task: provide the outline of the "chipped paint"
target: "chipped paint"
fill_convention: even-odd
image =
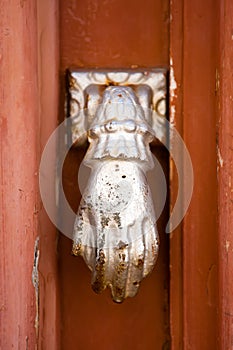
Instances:
[[[24,350],[28,350],[29,348],[28,344],[29,340],[29,337],[27,335],[25,341],[26,339],[26,349]]]
[[[170,121],[171,125],[175,126],[175,116],[176,110],[174,102],[177,97],[176,91],[177,89],[177,84],[175,79],[173,63],[173,59],[174,58],[170,57],[170,88],[169,86],[170,94]]]
[[[220,85],[220,77],[218,69],[216,69],[215,74],[215,93],[218,93]]]
[[[32,283],[35,289],[36,307],[35,326],[37,338],[38,338],[39,324],[39,274],[38,270],[39,258],[39,252],[40,254],[39,247],[39,237],[37,237],[35,241],[34,250],[34,259],[32,273]]]
[[[230,245],[230,241],[226,240],[225,244],[226,252],[228,253]]]
[[[221,153],[219,148],[217,145],[217,151],[218,163],[222,169],[224,162],[224,161],[221,155]]]

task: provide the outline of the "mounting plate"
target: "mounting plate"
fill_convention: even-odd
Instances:
[[[79,69],[68,71],[68,79],[67,110],[67,117],[70,117],[70,126],[68,129],[68,135],[71,139],[72,144],[77,146],[83,144],[87,138],[87,132],[96,112],[97,107],[101,102],[103,92],[107,87],[112,85],[119,86],[129,86],[134,89],[139,100],[139,104],[143,107],[145,114],[152,111],[152,119],[151,126],[155,133],[155,137],[165,143],[167,138],[165,125],[166,113],[166,99],[167,81],[166,76],[168,72],[164,69],[145,69],[113,70],[86,70]]]

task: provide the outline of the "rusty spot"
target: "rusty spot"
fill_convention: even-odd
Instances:
[[[101,293],[105,288],[105,281],[104,277],[105,273],[105,255],[102,249],[99,252],[99,256],[95,267],[96,271],[96,275],[95,280],[92,284],[92,288],[94,292],[99,293]]]
[[[144,260],[145,259],[140,258],[139,260],[138,258],[137,266],[140,270],[141,269],[143,268]]]
[[[113,218],[119,228],[121,227],[121,222],[120,213],[114,213],[113,216]]]
[[[105,264],[105,255],[103,251],[104,250],[100,250],[98,260],[97,258],[96,270],[97,268],[97,267],[101,266]]]
[[[70,74],[69,75],[69,88],[75,88],[76,86],[76,81],[74,77]]]
[[[115,288],[115,296],[114,301],[118,302],[122,302],[124,298],[124,289],[117,286]]]
[[[127,268],[127,264],[125,262],[121,262],[117,265],[116,270],[118,274],[120,274],[126,270]]]
[[[104,285],[102,279],[97,275],[95,280],[92,284],[92,288],[95,293],[100,294],[104,289]]]
[[[123,260],[124,263],[126,256],[126,254],[122,253],[123,254],[119,253],[119,255],[118,255],[120,260]]]
[[[79,256],[81,253],[82,249],[82,245],[79,243],[77,244],[73,244],[72,250],[72,254],[75,256]]]
[[[101,225],[103,230],[106,226],[108,226],[108,224],[110,220],[110,218],[103,215],[101,218]]]
[[[120,241],[118,245],[118,248],[121,250],[125,249],[125,248],[129,245],[124,242]]]
[[[154,256],[156,252],[156,248],[154,244],[153,243],[151,247],[153,256]]]
[[[119,84],[120,83],[114,82],[114,81],[107,78],[105,80],[105,86],[118,86]]]

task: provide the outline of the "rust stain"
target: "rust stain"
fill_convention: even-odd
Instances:
[[[118,274],[120,274],[124,272],[127,268],[127,263],[123,262],[121,262],[116,266],[116,270]]]
[[[108,226],[108,224],[110,220],[110,218],[103,215],[101,218],[101,226],[103,230],[106,226]]]
[[[143,268],[144,260],[143,258],[139,258],[137,262],[137,266],[140,270],[141,269]]]
[[[72,250],[72,254],[76,256],[79,256],[81,254],[82,250],[82,246],[79,242],[78,244],[73,244]]]
[[[104,279],[105,273],[105,255],[102,249],[99,252],[99,256],[95,267],[96,271],[96,275],[95,280],[92,285],[92,289],[97,293],[101,293],[105,288],[106,287],[105,282],[105,277]]]
[[[154,257],[156,253],[156,249],[155,244],[152,244],[151,248],[152,250],[152,254]]]
[[[121,227],[121,222],[120,213],[114,213],[113,216],[113,218],[119,228]]]
[[[120,241],[118,245],[118,249],[121,250],[125,249],[125,248],[129,245],[124,242]]]
[[[115,298],[113,300],[118,303],[119,303],[123,302],[124,298],[124,289],[117,286],[115,288]]]

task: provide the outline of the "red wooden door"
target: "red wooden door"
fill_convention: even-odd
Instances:
[[[199,0],[165,1],[94,1],[51,0],[29,1],[3,0],[0,5],[0,81],[1,183],[0,300],[0,349],[86,349],[90,348],[123,349],[167,349],[171,345],[172,349],[231,349],[233,304],[232,277],[233,262],[232,213],[232,97],[233,93],[232,78],[233,51],[232,46],[232,4],[230,0],[203,1]],[[185,140],[193,162],[195,186],[189,210],[183,222],[169,238],[162,233],[168,216],[168,206],[160,220],[161,249],[158,263],[152,275],[143,282],[138,296],[120,305],[113,304],[108,293],[98,296],[91,291],[89,271],[81,260],[70,255],[71,241],[60,235],[58,244],[56,229],[48,219],[39,196],[38,171],[41,152],[51,133],[65,116],[63,112],[65,93],[64,74],[70,66],[112,68],[164,66],[170,69],[170,118]],[[83,153],[74,149],[67,158],[64,173],[64,186],[71,204],[76,210],[80,196],[74,185],[74,178]],[[168,170],[168,155],[161,149],[155,151],[170,179],[170,207],[175,201],[178,183],[174,165],[171,159]]]

